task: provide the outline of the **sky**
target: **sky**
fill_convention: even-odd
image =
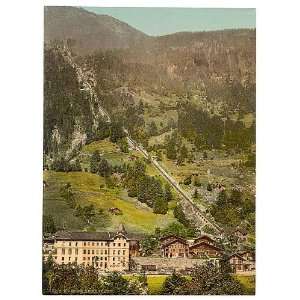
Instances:
[[[256,18],[255,9],[249,8],[151,8],[119,8],[97,7],[82,7],[87,10],[99,14],[104,14],[112,16],[149,35],[162,35],[184,31],[207,31],[223,29],[248,28],[256,28]]]

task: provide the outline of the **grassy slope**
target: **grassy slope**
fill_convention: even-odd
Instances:
[[[98,208],[102,208],[106,210],[111,207],[117,207],[122,210],[123,215],[117,216],[113,215],[112,220],[106,229],[115,229],[122,221],[128,229],[137,232],[152,232],[157,227],[163,227],[175,220],[171,209],[167,215],[158,215],[153,213],[151,209],[132,198],[126,196],[126,192],[116,188],[114,189],[100,188],[100,184],[104,184],[104,179],[97,175],[85,172],[72,172],[66,173],[62,172],[44,171],[44,178],[48,185],[44,193],[44,213],[53,215],[58,225],[62,226],[64,221],[67,227],[78,230],[82,229],[83,225],[79,218],[74,217],[73,210],[69,208],[65,202],[60,196],[60,188],[67,183],[71,183],[77,202],[82,205],[93,204]]]
[[[243,285],[246,290],[246,293],[249,294],[254,295],[255,293],[255,276],[251,276],[235,275],[234,277]]]

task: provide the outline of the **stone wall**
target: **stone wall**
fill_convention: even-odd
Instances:
[[[170,274],[174,271],[184,271],[187,269],[193,268],[196,265],[200,265],[205,263],[209,260],[205,259],[200,259],[182,258],[150,257],[133,257],[132,260],[132,265],[133,267],[131,271],[143,272],[143,266],[156,266],[155,271],[150,271],[146,273],[165,273],[163,274],[170,273]],[[216,260],[211,260],[214,261]]]

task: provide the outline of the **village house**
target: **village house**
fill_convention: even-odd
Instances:
[[[245,242],[247,239],[247,231],[243,229],[238,227],[233,233],[233,235],[237,238],[239,242]]]
[[[207,235],[202,235],[194,240],[190,245],[189,247],[189,251],[190,257],[207,257],[211,258],[215,257],[216,258],[221,256],[222,254],[222,250],[221,248],[217,246],[216,241]]]
[[[228,259],[233,273],[251,272],[255,271],[255,257],[254,252],[250,251],[243,251],[245,252],[240,252],[230,255]]]
[[[93,266],[100,271],[125,271],[129,270],[129,261],[131,256],[137,256],[139,252],[139,241],[142,237],[127,233],[123,225],[120,225],[118,232],[72,232],[62,231],[55,234],[53,238],[53,245],[49,239],[49,238],[44,242],[43,249],[43,256],[44,260],[47,260],[50,254],[57,264],[64,264],[73,263],[86,266]]]
[[[162,257],[174,258],[179,257],[188,257],[189,255],[189,247],[187,241],[179,237],[169,236],[161,240],[161,249]]]
[[[160,239],[161,251],[163,257],[170,257],[168,258],[177,257],[194,257],[217,258],[222,255],[222,249],[216,245],[216,242],[212,238],[207,235],[203,235],[193,240],[188,241],[180,237],[173,235],[169,235]]]

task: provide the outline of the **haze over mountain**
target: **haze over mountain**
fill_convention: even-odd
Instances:
[[[134,45],[138,42],[142,41],[147,38],[147,35],[135,29],[127,24],[107,15],[97,15],[80,8],[70,7],[58,7],[53,6],[49,7],[45,7],[45,16],[44,20],[45,24],[45,42],[48,42],[52,40],[60,40],[71,39],[76,41],[76,45],[75,48],[78,53],[83,54],[92,53],[96,49],[119,48],[127,48],[131,45]]]

